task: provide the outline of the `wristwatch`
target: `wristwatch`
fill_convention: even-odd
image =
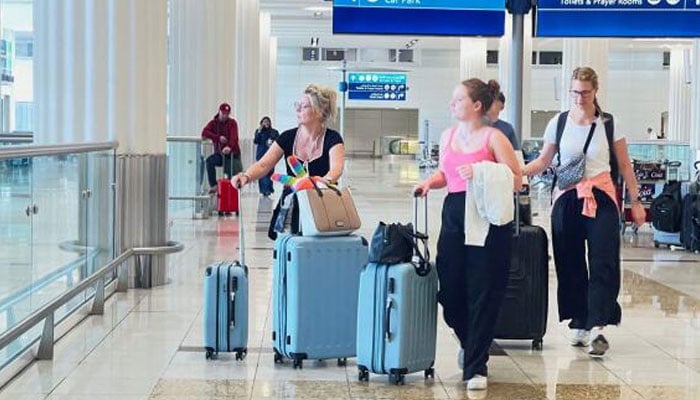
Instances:
[[[642,197],[638,195],[635,200],[634,199],[631,203],[632,205],[637,204],[642,204]]]

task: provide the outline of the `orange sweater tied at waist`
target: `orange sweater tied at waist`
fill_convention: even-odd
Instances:
[[[590,178],[585,178],[577,184],[571,190],[575,189],[577,192],[577,197],[584,200],[583,203],[582,215],[592,218],[596,218],[597,206],[597,202],[594,196],[593,188],[597,188],[607,194],[617,206],[616,194],[615,187],[609,172],[602,172],[599,174]]]

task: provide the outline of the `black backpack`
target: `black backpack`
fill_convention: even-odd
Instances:
[[[664,186],[662,193],[653,200],[651,206],[652,224],[654,228],[660,231],[671,233],[681,232],[682,213],[681,183],[677,181],[669,181]]]

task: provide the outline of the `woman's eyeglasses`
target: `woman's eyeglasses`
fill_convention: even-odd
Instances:
[[[589,97],[593,92],[593,90],[584,90],[580,91],[576,90],[570,90],[570,95],[575,98],[579,96],[583,98]]]
[[[296,111],[300,111],[303,109],[307,109],[312,108],[312,105],[307,103],[294,102],[294,108]]]

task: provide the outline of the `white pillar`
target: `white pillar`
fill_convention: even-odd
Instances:
[[[167,61],[167,0],[63,0],[35,0],[34,7],[35,47],[34,56],[35,141],[44,144],[119,141],[116,176],[117,192],[115,211],[117,253],[133,247],[166,245],[167,235],[166,95]],[[90,221],[86,232],[81,229],[81,235],[87,235],[90,240],[99,237],[96,245],[106,250],[112,247],[111,232],[89,231],[111,224],[110,199],[89,198],[81,203],[80,217]],[[167,278],[164,256],[153,256],[136,264],[130,259],[130,276],[146,277],[138,271],[150,273],[140,284],[147,286],[164,283]],[[96,156],[81,165],[89,165],[89,176],[80,175],[81,188],[89,189],[103,186],[109,177],[114,161],[110,156]],[[101,218],[109,220],[106,224],[91,222]]]
[[[242,160],[244,167],[251,164],[254,160],[255,153],[252,140],[260,118],[259,104],[260,48],[260,35],[259,0],[236,0],[235,36],[234,97],[232,104],[233,114],[239,123],[239,133],[242,156]]]
[[[505,30],[504,34],[499,41],[498,64],[499,69],[498,80],[501,86],[503,92],[506,97],[506,105],[500,117],[506,121],[512,121],[514,118],[514,110],[508,106],[510,106],[508,99],[512,98],[515,92],[515,90],[510,81],[510,65],[512,53],[512,41],[513,23],[511,14],[506,14],[505,21]],[[529,66],[529,62],[525,65]]]
[[[691,54],[684,55],[687,49],[683,47],[675,47],[671,49],[669,75],[669,109],[668,131],[666,135],[669,140],[687,142],[690,140],[691,117],[691,87],[687,80],[691,71],[685,71],[685,62],[684,57],[689,57]]]
[[[511,72],[511,64],[513,29],[512,14],[507,14],[506,17],[504,36],[499,40],[499,76],[498,80],[506,99],[505,107],[501,114],[501,119],[511,123],[516,117],[516,110],[511,107],[512,103],[510,99],[513,99],[516,94],[516,89],[510,80]],[[531,96],[530,89],[532,41],[532,19],[531,14],[526,14],[524,18],[523,68],[522,75],[523,79],[522,118],[521,124],[522,128],[521,139],[527,139],[531,137]]]
[[[170,0],[170,69],[169,92],[169,121],[168,134],[175,136],[199,136],[203,127],[218,111],[219,103],[230,102],[235,108],[234,89],[234,82],[236,58],[236,1],[226,0],[208,0],[204,1],[182,0]],[[238,120],[239,116],[233,112],[233,117]]]
[[[609,43],[608,39],[563,39],[563,50],[562,71],[560,87],[561,110],[569,110],[571,103],[571,97],[569,92],[572,72],[578,67],[590,67],[594,69],[598,75],[599,87],[597,98],[603,110],[607,110],[608,106],[606,102],[608,86],[607,87],[608,65],[608,55]]]
[[[484,80],[486,77],[487,62],[486,64],[487,48],[487,40],[482,38],[460,38],[460,82],[472,78],[478,78]]]
[[[261,116],[266,115],[272,117],[274,116],[275,108],[276,66],[277,46],[277,39],[271,36],[271,17],[269,12],[263,12],[260,16],[260,56],[259,69],[260,73],[259,80],[259,111]]]
[[[691,63],[691,78],[692,82],[691,109],[691,146],[696,150],[696,154],[700,151],[700,39],[694,39],[693,44]],[[697,155],[696,156],[696,160],[700,159]]]
[[[49,144],[119,140],[119,153],[144,153],[161,154],[165,152],[165,106],[167,54],[166,17],[166,0],[120,0],[100,1],[68,0],[61,2],[53,0],[37,0],[34,5],[35,49],[34,66],[35,86],[35,139],[37,143]]]

